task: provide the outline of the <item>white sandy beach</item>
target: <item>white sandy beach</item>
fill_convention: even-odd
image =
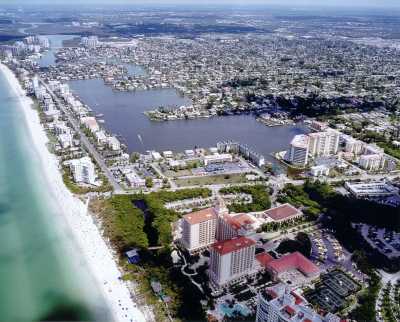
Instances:
[[[46,144],[48,140],[45,132],[40,123],[37,111],[31,108],[32,100],[26,96],[14,74],[5,66],[0,63],[0,69],[6,77],[11,86],[20,99],[21,112],[24,114],[27,127],[31,135],[35,149],[38,153],[42,167],[49,185],[49,191],[52,191],[59,210],[60,217],[62,216],[80,249],[90,271],[102,292],[115,321],[136,321],[141,322],[146,320],[144,315],[136,306],[130,295],[127,285],[119,279],[121,275],[113,258],[111,249],[108,248],[92,218],[88,213],[87,206],[80,200],[74,197],[64,184],[58,166],[58,161],[55,156],[48,151]]]

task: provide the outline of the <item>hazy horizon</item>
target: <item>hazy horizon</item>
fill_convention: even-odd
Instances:
[[[96,5],[138,5],[142,6],[147,5],[163,5],[198,6],[218,5],[231,7],[236,6],[244,7],[247,6],[266,6],[270,5],[279,6],[323,7],[336,7],[369,8],[373,7],[384,8],[400,8],[400,1],[396,0],[354,0],[350,1],[346,0],[212,0],[203,0],[200,4],[198,0],[112,0],[0,0],[0,5],[13,6],[18,6],[49,5],[53,6],[58,5],[62,6],[77,5],[85,6]]]

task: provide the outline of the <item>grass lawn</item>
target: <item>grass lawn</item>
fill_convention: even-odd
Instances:
[[[164,173],[166,177],[172,178],[177,177],[188,176],[192,175],[192,172],[189,170],[180,170],[176,171],[168,170]]]
[[[245,174],[232,174],[228,175],[204,176],[195,178],[183,179],[179,179],[175,180],[175,183],[180,187],[199,185],[223,184],[230,184],[247,183],[248,181]]]

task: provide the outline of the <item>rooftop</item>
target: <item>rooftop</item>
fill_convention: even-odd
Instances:
[[[241,249],[249,247],[253,245],[255,245],[255,241],[251,239],[244,237],[239,237],[228,240],[216,242],[211,247],[221,255],[223,255],[234,252]]]
[[[291,145],[296,147],[303,148],[307,148],[309,143],[309,138],[306,134],[295,135],[291,142]]]
[[[202,210],[201,210],[184,215],[183,218],[185,220],[191,225],[199,224],[199,223],[218,218],[217,217],[214,208],[207,208]]]
[[[275,259],[270,255],[269,254],[264,252],[264,253],[257,254],[255,257],[258,262],[264,267],[266,267],[268,263]]]
[[[267,268],[272,268],[275,272],[281,273],[286,271],[295,269],[301,272],[306,275],[317,273],[319,272],[319,268],[299,252],[295,252],[290,254],[283,256],[281,258],[273,260],[267,263]]]
[[[272,219],[277,221],[289,218],[300,214],[300,212],[298,209],[287,203],[276,207],[275,207],[265,211],[264,214]]]
[[[243,227],[245,227],[254,223],[254,220],[248,215],[243,213],[243,214],[232,215],[228,215],[224,216],[224,218],[227,222],[233,229],[238,230]]]

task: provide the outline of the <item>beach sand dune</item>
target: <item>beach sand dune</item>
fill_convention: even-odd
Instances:
[[[66,187],[63,182],[59,167],[58,161],[55,156],[48,151],[46,144],[48,140],[45,132],[40,123],[38,113],[31,107],[33,102],[30,98],[26,96],[14,74],[4,65],[0,64],[0,70],[6,77],[9,83],[20,99],[21,112],[24,116],[25,124],[29,130],[36,150],[39,156],[49,189],[53,193],[52,197],[55,202],[63,221],[67,223],[69,229],[80,250],[79,256],[83,258],[95,280],[104,297],[113,317],[114,321],[136,321],[140,322],[150,320],[150,315],[146,319],[142,312],[137,308],[131,296],[126,283],[120,279],[121,275],[113,256],[112,251],[106,244],[92,218],[88,212],[87,204],[75,197]]]

